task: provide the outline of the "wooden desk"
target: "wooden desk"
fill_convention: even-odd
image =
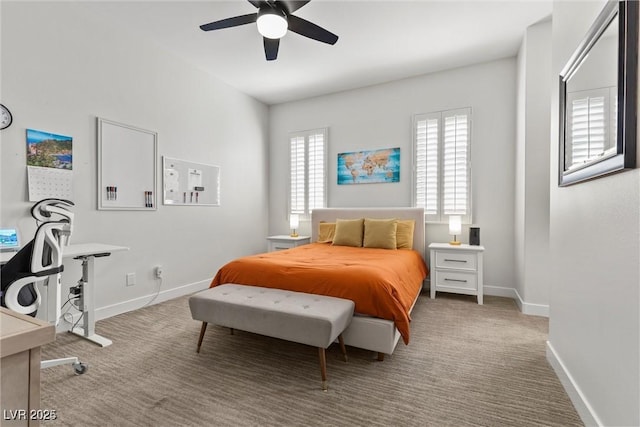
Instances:
[[[46,322],[24,315],[16,313],[0,307],[0,363],[1,385],[0,404],[2,411],[2,426],[37,426],[44,415],[41,411],[37,411],[40,407],[40,365],[41,357],[40,346],[55,341],[55,327]]]

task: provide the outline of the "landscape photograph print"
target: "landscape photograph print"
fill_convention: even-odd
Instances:
[[[72,170],[72,137],[60,135],[32,129],[26,129],[27,155],[27,166],[33,166],[44,167],[68,170]]]

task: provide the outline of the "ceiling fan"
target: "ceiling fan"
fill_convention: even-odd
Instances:
[[[209,31],[233,27],[257,22],[258,31],[263,37],[266,60],[269,61],[277,59],[280,40],[289,30],[306,37],[332,45],[337,42],[338,36],[315,24],[291,14],[307,4],[311,0],[302,1],[280,0],[247,0],[254,6],[259,9],[257,13],[249,14],[228,18],[199,26],[204,31]]]

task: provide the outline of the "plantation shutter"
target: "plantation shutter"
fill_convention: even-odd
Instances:
[[[613,87],[609,89],[609,126],[608,124],[609,132],[609,143],[605,146],[610,148],[617,147],[617,135],[618,111],[617,92],[617,87]]]
[[[575,100],[572,102],[572,124],[571,128],[572,142],[572,165],[581,164],[599,155],[604,151],[605,143],[605,101],[604,97],[589,97]]]
[[[290,213],[301,214],[305,214],[305,189],[306,185],[305,178],[305,138],[300,136],[290,138]]]
[[[414,206],[425,208],[425,221],[446,222],[448,215],[462,215],[465,223],[471,223],[470,156],[470,132],[471,108],[418,115],[414,116]]]
[[[309,136],[308,151],[309,178],[308,197],[308,214],[315,208],[326,207],[325,198],[325,151],[324,132],[318,133],[314,133]]]
[[[469,188],[468,170],[469,148],[469,114],[463,111],[445,113],[444,118],[443,155],[443,206],[445,215],[468,215]]]
[[[422,115],[417,117],[415,121],[415,196],[416,206],[424,208],[426,217],[437,216],[438,211],[439,161],[438,138],[440,113],[433,115]]]
[[[308,216],[314,208],[326,207],[326,129],[315,130],[295,133],[290,135],[290,171],[289,194],[289,213]]]
[[[572,145],[565,152],[566,170],[575,169],[614,150],[616,146],[617,136],[617,107],[615,103],[617,96],[614,87],[567,93],[567,102],[570,109],[567,113],[567,135],[570,139]]]

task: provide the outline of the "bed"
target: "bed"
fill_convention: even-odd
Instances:
[[[420,293],[422,283],[428,272],[424,259],[424,221],[423,210],[419,208],[326,208],[314,210],[311,223],[312,235],[311,244],[287,250],[244,257],[232,261],[221,268],[212,282],[211,287],[226,283],[232,283],[284,289],[294,291],[334,296],[353,300],[356,304],[356,314],[347,330],[343,333],[344,341],[348,345],[377,352],[379,361],[387,354],[392,354],[401,337],[407,344],[410,339],[410,313]],[[347,220],[367,217],[367,224],[376,225],[375,219],[395,218],[399,220],[409,220],[413,223],[412,244],[413,249],[399,249],[395,250],[338,246],[327,243],[318,243],[318,233],[321,223],[335,223],[337,219]]]

